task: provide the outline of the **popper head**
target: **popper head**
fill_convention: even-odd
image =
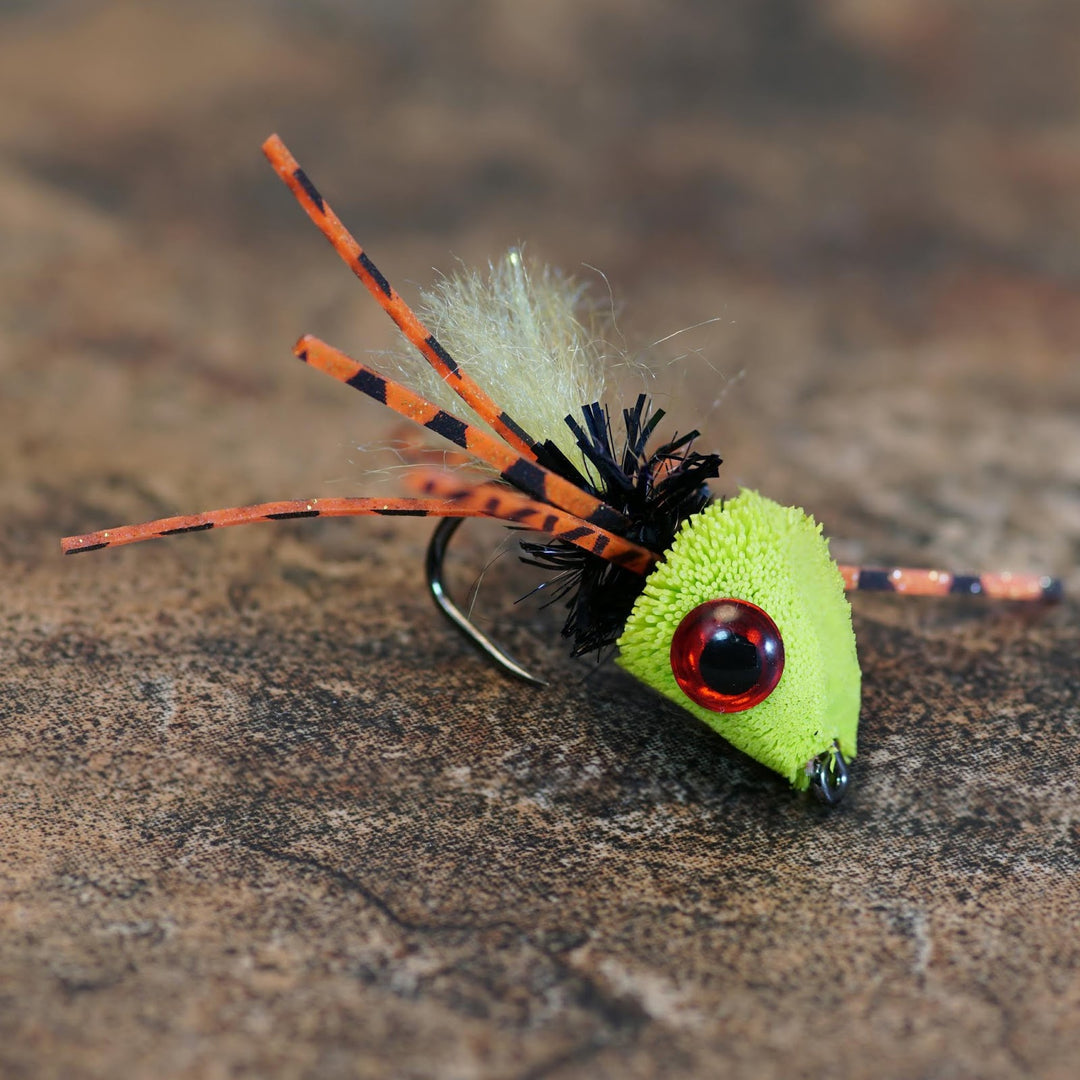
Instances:
[[[798,790],[809,787],[815,761],[836,748],[848,759],[855,757],[861,682],[850,611],[841,575],[830,554],[820,526],[800,509],[782,506],[752,491],[743,491],[736,499],[715,502],[685,523],[663,560],[650,575],[618,642],[620,666],[704,721],[737,748],[787,778]]]

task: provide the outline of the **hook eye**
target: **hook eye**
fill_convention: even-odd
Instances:
[[[835,739],[831,747],[807,763],[806,770],[810,778],[810,787],[821,802],[829,806],[835,806],[842,800],[848,789],[850,777],[847,763]]]
[[[443,518],[438,524],[429,542],[425,562],[427,584],[437,607],[451,623],[497,665],[510,674],[535,686],[548,686],[546,682],[533,675],[497,646],[471,622],[450,598],[443,580],[443,566],[447,548],[452,537],[463,523],[465,518]]]

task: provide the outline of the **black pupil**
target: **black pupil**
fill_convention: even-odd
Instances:
[[[743,694],[755,686],[761,675],[761,658],[755,645],[744,637],[726,628],[718,628],[700,654],[699,668],[701,679],[708,687],[718,693],[731,696]]]

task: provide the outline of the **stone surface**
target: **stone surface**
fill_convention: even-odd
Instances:
[[[434,616],[419,579],[427,530],[419,522],[297,522],[60,559],[58,536],[166,514],[265,499],[387,490],[395,460],[372,452],[395,426],[377,407],[292,362],[288,346],[309,329],[357,353],[389,347],[393,332],[263,164],[257,145],[276,128],[405,296],[457,257],[480,263],[513,242],[615,290],[626,340],[645,344],[691,326],[653,351],[674,423],[699,427],[727,459],[721,490],[747,484],[815,511],[847,559],[1061,573],[1076,594],[1080,525],[1080,157],[1076,136],[1080,14],[1072,3],[733,3],[475,3],[174,5],[144,2],[0,4],[0,682],[0,1074],[12,1077],[1073,1077],[1080,1046],[1080,833],[1077,603],[1039,612],[971,602],[855,598],[866,694],[853,795],[834,813],[808,802],[610,666],[591,673],[560,651],[555,614],[512,604],[530,580],[505,557],[487,570],[481,597],[486,625],[552,684],[542,692],[500,678]],[[462,541],[457,571],[463,591],[503,537],[496,527]]]

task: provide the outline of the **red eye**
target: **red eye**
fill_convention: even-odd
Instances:
[[[672,640],[670,657],[673,674],[682,691],[698,704],[713,711],[729,713],[747,710],[767,698],[780,680],[784,666],[784,648],[779,630],[767,613],[754,604],[739,599],[718,599],[700,605],[685,615]]]

